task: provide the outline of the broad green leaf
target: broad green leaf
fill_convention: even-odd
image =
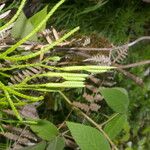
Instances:
[[[65,143],[63,138],[61,137],[57,137],[55,138],[49,142],[49,144],[46,150],[63,150],[65,146]]]
[[[21,39],[28,35],[33,29],[34,31],[34,28],[30,21],[27,19],[23,12],[22,11],[15,23],[11,31],[11,33],[14,38],[18,38]],[[37,37],[36,34],[32,36],[29,40],[37,41]]]
[[[108,135],[111,139],[114,139],[120,132],[124,127],[124,123],[125,124],[127,120],[127,116],[124,114],[120,114],[118,115],[107,123],[104,128],[104,130]]]
[[[129,101],[128,95],[125,89],[121,88],[101,88],[100,91],[102,95],[106,101],[109,106],[110,107],[115,111],[121,113],[126,113],[128,109]]]
[[[45,18],[45,17],[47,14],[47,10],[48,6],[45,6],[43,9],[31,17],[29,20],[32,24],[34,27],[35,29],[37,27],[43,18]],[[46,23],[45,23],[40,30],[44,30],[46,27]]]
[[[81,149],[82,150],[110,150],[110,146],[108,142],[101,132],[96,129],[92,127],[77,123],[69,122],[67,122],[67,125],[72,135],[76,142],[79,146]]]
[[[22,150],[45,150],[47,143],[44,141],[41,142],[33,146],[31,146],[21,149]]]
[[[115,87],[115,89],[119,90],[123,93],[128,97],[128,92],[123,88]]]
[[[49,141],[51,140],[59,134],[59,133],[56,126],[50,122],[46,120],[38,120],[38,123],[33,125],[30,125],[30,127],[32,130],[34,132],[40,137],[45,140]]]

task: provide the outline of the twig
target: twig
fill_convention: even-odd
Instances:
[[[145,40],[150,40],[150,36],[144,36],[140,38],[139,38],[132,42],[127,44],[121,45],[123,46],[118,46],[110,48],[96,48],[90,47],[92,48],[86,47],[70,47],[72,48],[66,47],[67,48],[61,47],[55,48],[55,51],[61,51],[59,50],[63,51],[61,50],[68,51],[110,51],[122,48],[123,47],[131,47],[138,43],[139,42]],[[41,44],[37,45],[35,49],[42,48],[48,45],[41,45],[43,44],[39,45]],[[1,45],[0,48],[5,48],[10,47],[13,45]],[[33,44],[29,45],[30,44],[26,45],[18,46],[20,47],[24,47],[28,46],[29,47],[33,47]]]
[[[56,51],[62,50],[60,51],[64,50],[65,52],[66,50],[69,51],[73,50],[74,52],[74,50],[77,51],[109,51],[115,48],[91,48],[87,47],[89,48],[83,47],[76,47],[68,48],[70,47],[66,48],[60,48],[62,47],[58,48],[55,48]]]
[[[137,84],[141,86],[145,85],[144,84],[142,79],[129,72],[125,70],[124,69],[136,67],[143,65],[150,64],[150,60],[145,60],[147,61],[143,61],[131,64],[126,65],[122,65],[114,64],[114,66],[118,67],[116,69],[124,75],[131,79]]]
[[[71,114],[73,110],[71,110],[63,122],[59,125],[58,129],[60,130],[64,125],[66,121],[69,117]]]
[[[150,60],[144,60],[146,61],[141,61],[139,62],[126,65],[116,65],[116,64],[114,65],[122,69],[130,68],[137,67],[143,65],[150,64]]]
[[[65,131],[60,135],[65,136],[69,131],[69,130],[67,130]],[[73,138],[69,136],[70,139],[74,139]]]
[[[142,79],[127,71],[122,69],[123,68],[116,68],[116,70],[117,70],[122,73],[122,74],[126,76],[132,80],[137,84],[141,86],[145,85],[144,84]]]
[[[141,86],[143,86],[143,84],[144,84],[142,79],[129,72],[125,70],[124,69],[136,67],[143,65],[150,64],[150,60],[145,60],[147,61],[143,61],[139,62],[126,65],[112,64],[117,67],[116,69],[123,74],[134,81],[135,83]]]
[[[11,150],[15,150],[16,145],[18,144],[20,139],[24,133],[24,132],[27,128],[27,126],[25,126],[22,130],[22,131],[18,138],[12,146],[14,148]]]
[[[143,40],[150,40],[150,36],[145,36],[141,37],[136,40],[132,42],[127,44],[129,48],[130,47],[133,46],[139,42]]]
[[[69,51],[73,50],[80,51],[109,51],[119,49],[123,47],[131,47],[138,43],[139,42],[145,40],[150,40],[150,36],[144,36],[140,38],[139,38],[132,42],[127,44],[125,44],[121,46],[114,47],[110,48],[93,48],[79,47],[65,48],[58,48],[54,49],[57,51],[58,50],[65,50]]]

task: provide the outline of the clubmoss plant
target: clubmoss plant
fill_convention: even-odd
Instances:
[[[0,75],[4,78],[0,79],[0,88],[1,92],[0,95],[3,100],[0,104],[7,106],[9,104],[14,113],[18,119],[22,122],[23,120],[20,115],[16,108],[16,106],[23,105],[29,103],[36,102],[43,99],[45,97],[41,96],[33,96],[27,95],[26,91],[31,90],[46,92],[51,92],[49,91],[57,92],[63,88],[74,88],[85,87],[84,83],[85,79],[88,75],[88,72],[98,73],[101,72],[105,72],[110,69],[112,69],[115,67],[101,66],[75,66],[61,67],[50,66],[45,64],[41,61],[34,63],[29,64],[28,61],[29,59],[34,58],[40,55],[45,53],[59,44],[76,32],[79,30],[79,26],[73,29],[57,40],[43,48],[42,48],[38,51],[34,52],[30,51],[27,55],[22,56],[16,55],[16,50],[19,46],[25,42],[32,36],[37,33],[40,29],[54,13],[64,2],[66,0],[60,0],[50,11],[34,30],[29,34],[12,46],[4,51],[0,53],[0,62],[2,63],[6,61],[6,60],[11,62],[11,65],[9,67],[1,65],[3,66],[0,69]],[[38,75],[34,75],[31,77],[27,77],[20,83],[11,85],[7,85],[9,84],[2,79],[7,77],[8,81],[11,76],[12,75],[6,72],[11,71],[12,71],[16,69],[27,68],[32,66],[39,66],[45,68],[51,69],[53,70],[46,73],[42,73]],[[47,83],[29,84],[30,79],[37,78],[38,77],[45,77],[50,78],[55,77],[59,77],[63,78],[64,81],[59,83],[51,82]],[[26,0],[22,0],[22,1],[16,13],[9,22],[4,25],[5,26],[0,27],[0,31],[4,30],[10,26],[18,17],[22,10],[24,5],[25,5]],[[21,98],[19,100],[17,97],[17,101],[12,97],[14,96]],[[77,71],[80,73],[73,73],[73,71]],[[84,71],[86,73],[81,73],[81,71],[83,72]],[[7,99],[7,104],[6,102]]]

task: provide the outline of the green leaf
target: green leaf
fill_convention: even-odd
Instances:
[[[81,149],[82,150],[110,150],[110,146],[108,142],[101,132],[96,129],[92,127],[81,124],[71,122],[67,122],[67,125],[69,129],[70,130],[72,135],[76,142],[79,146]]]
[[[59,133],[56,126],[50,122],[46,120],[38,120],[38,123],[33,125],[30,125],[30,127],[32,130],[34,132],[40,137],[45,140],[49,141],[51,140],[59,134]]]
[[[121,143],[125,143],[125,142],[129,141],[130,135],[130,129],[131,129],[130,125],[128,121],[127,120],[124,124],[123,131],[124,129],[124,134],[122,136],[120,140]]]
[[[33,29],[34,31],[34,28],[30,21],[27,19],[23,12],[22,11],[15,23],[11,31],[11,33],[14,38],[18,38],[21,39],[28,35]],[[32,36],[29,40],[37,41],[37,37],[36,34]]]
[[[46,14],[47,16],[47,11],[48,5],[46,6],[40,11],[31,17],[29,20],[32,24],[34,27],[35,28],[38,26],[41,21],[42,18],[45,18]],[[43,24],[42,28],[39,30],[44,30],[46,28],[46,24],[47,23]]]
[[[47,143],[44,141],[41,142],[33,146],[31,146],[21,149],[22,150],[45,150]]]
[[[51,141],[50,141],[48,146],[46,150],[63,150],[65,146],[65,143],[63,138],[61,137],[57,137],[55,138]]]
[[[125,89],[121,88],[101,88],[100,91],[102,95],[106,101],[109,106],[110,107],[115,111],[119,113],[126,113],[128,109],[129,101],[128,95]]]
[[[108,135],[111,139],[114,139],[120,132],[124,127],[124,123],[125,124],[127,120],[127,116],[124,114],[120,114],[118,115],[107,123],[104,128],[104,130]]]

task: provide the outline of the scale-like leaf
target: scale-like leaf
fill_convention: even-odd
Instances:
[[[37,124],[31,125],[30,126],[30,127],[32,130],[34,132],[40,137],[45,140],[49,141],[56,137],[59,133],[56,126],[50,122],[46,120],[38,120]]]
[[[100,91],[102,95],[106,101],[109,106],[110,107],[115,111],[121,113],[126,113],[128,109],[129,101],[128,95],[125,89],[121,88],[101,88]]]
[[[70,130],[72,135],[76,142],[79,146],[81,149],[82,150],[110,150],[110,146],[108,142],[101,132],[96,129],[92,127],[77,123],[69,122],[67,122],[67,125],[69,129]]]
[[[107,123],[104,128],[104,130],[108,135],[111,139],[114,139],[120,132],[123,128],[125,123],[126,123],[127,119],[127,116],[124,114],[120,114],[118,115]]]

